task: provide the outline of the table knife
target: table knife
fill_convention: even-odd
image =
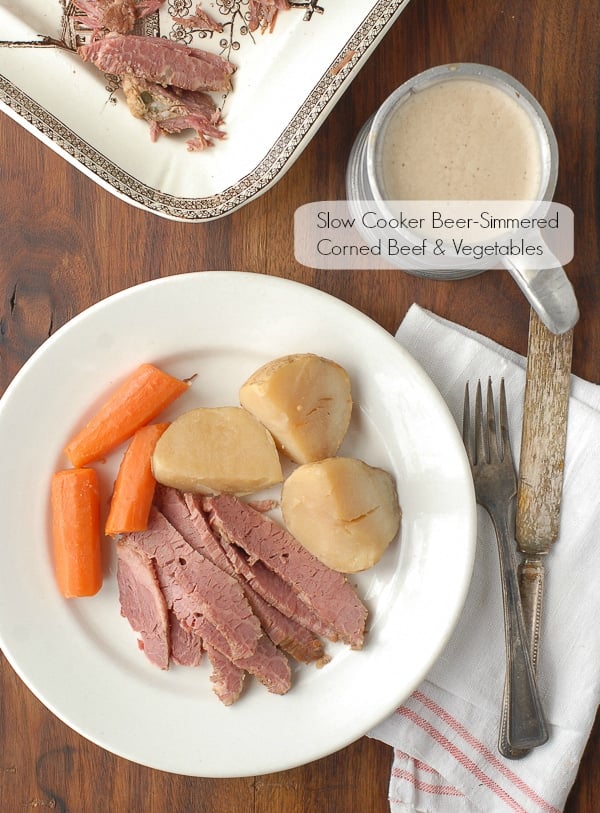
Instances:
[[[544,560],[559,536],[572,355],[573,329],[557,336],[547,329],[533,310],[530,312],[527,363],[516,516],[516,542],[522,558],[519,567],[519,581],[525,624],[529,636],[531,661],[534,671],[537,665],[541,625],[545,567]],[[505,755],[515,759],[524,756],[528,751],[514,749],[504,740]]]

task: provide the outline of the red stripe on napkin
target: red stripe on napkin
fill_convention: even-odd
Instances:
[[[547,813],[561,813],[559,809],[550,804],[516,774],[493,752],[451,714],[421,690],[416,690],[411,697],[423,705],[431,715],[438,718],[445,728],[449,727],[454,731],[478,754],[483,757],[490,769],[486,772],[456,745],[449,740],[429,721],[412,710],[402,706],[395,712],[422,729],[442,748],[489,790],[496,795],[516,813],[529,813],[510,794],[498,784],[490,774],[496,772],[509,782],[524,795]]]
[[[457,789],[450,785],[438,785],[431,783],[426,783],[419,779],[406,769],[394,768],[391,775],[398,779],[401,779],[410,783],[418,790],[434,795],[451,796],[465,796]]]

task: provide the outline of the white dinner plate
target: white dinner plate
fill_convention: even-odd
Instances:
[[[394,710],[422,680],[447,641],[461,611],[471,575],[475,543],[475,505],[470,472],[458,430],[441,396],[422,369],[385,330],[352,307],[315,289],[283,279],[239,272],[200,272],[157,280],[120,292],[85,311],[56,332],[26,363],[0,400],[0,535],[3,563],[0,572],[0,644],[8,660],[33,693],[66,724],[103,748],[144,765],[180,774],[219,777],[261,774],[289,768],[329,754],[357,739]],[[350,429],[341,451],[390,470],[396,479],[403,515],[400,534],[375,568],[351,578],[369,610],[368,633],[363,651],[327,644],[331,662],[323,668],[293,665],[293,687],[286,696],[275,696],[251,680],[237,704],[225,709],[210,689],[209,664],[159,671],[137,648],[135,635],[119,611],[113,542],[105,541],[105,585],[94,598],[64,600],[59,594],[53,574],[49,517],[49,485],[52,472],[67,465],[62,451],[67,441],[105,398],[106,393],[142,361],[152,361],[176,377],[196,376],[188,392],[165,414],[166,419],[194,406],[236,404],[239,385],[264,361],[292,352],[313,352],[340,362],[351,376],[355,406]],[[97,467],[107,501],[121,454],[115,452]]]
[[[225,26],[222,34],[190,35],[172,17],[184,18],[194,12],[198,0],[167,0],[161,10],[145,23],[141,33],[166,37],[227,56],[237,66],[231,94],[214,100],[222,107],[228,137],[201,153],[187,152],[184,137],[163,137],[151,144],[147,124],[132,117],[110,79],[72,53],[55,48],[0,46],[0,108],[105,188],[130,203],[169,218],[191,222],[207,221],[226,215],[257,197],[283,176],[303,150],[409,0],[294,0],[306,6],[279,13],[273,33],[251,34],[247,26],[248,0],[209,0],[201,5]],[[34,42],[41,34],[69,42],[86,36],[71,0],[0,0],[0,41]]]

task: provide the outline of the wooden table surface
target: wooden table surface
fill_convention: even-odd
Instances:
[[[496,270],[464,281],[439,283],[416,279],[399,271],[316,271],[295,262],[292,237],[293,211],[305,202],[345,198],[344,175],[348,152],[362,124],[397,85],[420,70],[449,61],[485,62],[510,72],[538,97],[554,125],[559,144],[561,166],[555,199],[575,210],[576,254],[567,269],[580,301],[581,319],[575,330],[573,372],[590,380],[600,382],[600,169],[597,159],[600,142],[600,17],[596,0],[412,0],[294,166],[271,191],[225,219],[202,225],[173,222],[131,207],[100,188],[4,115],[0,117],[0,388],[4,389],[30,355],[68,319],[108,295],[149,279],[194,270],[246,270],[294,279],[333,294],[366,313],[393,332],[413,301],[484,333],[519,352],[526,353],[529,307],[507,274]],[[93,745],[57,720],[20,681],[2,654],[0,664],[0,810],[7,813],[36,808],[75,813],[114,811],[237,813],[383,813],[388,810],[387,791],[392,753],[386,745],[365,738],[318,762],[272,775],[226,780],[178,777],[134,765]],[[600,721],[594,728],[566,808],[567,813],[596,813],[600,808]]]

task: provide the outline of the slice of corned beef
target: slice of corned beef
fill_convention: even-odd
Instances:
[[[207,646],[207,654],[212,666],[212,671],[210,676],[210,680],[213,684],[213,690],[222,703],[227,706],[231,705],[238,700],[242,692],[246,672],[241,668],[232,663],[229,659],[213,647]]]
[[[246,657],[234,657],[228,642],[222,634],[206,619],[202,619],[197,622],[195,629],[202,637],[203,643],[206,648],[216,650],[238,667],[251,674],[271,692],[278,694],[284,694],[291,688],[291,670],[285,654],[276,648],[267,636],[263,636],[259,639],[255,652]]]
[[[184,629],[173,611],[169,611],[170,635],[170,656],[172,661],[180,665],[196,667],[201,662],[203,653],[202,639],[199,634],[189,630]]]
[[[160,585],[168,605],[174,611],[184,628],[194,631],[200,619],[204,618],[216,627],[226,639],[231,649],[233,657],[247,657],[253,654],[262,635],[260,623],[252,611],[241,587],[237,580],[220,569],[192,548],[160,512],[154,506],[151,510],[147,530],[128,534],[124,537],[130,545],[145,553],[155,564]]]
[[[322,641],[308,629],[300,625],[292,618],[288,618],[275,607],[271,605],[255,592],[249,589],[246,594],[251,607],[259,619],[264,630],[274,645],[280,648],[300,663],[308,664],[318,662],[319,667],[326,664],[329,660],[324,651]]]
[[[283,614],[276,601],[270,603],[260,591],[255,589],[254,582],[246,577],[242,569],[237,569],[235,558],[227,556],[233,549],[225,550],[220,540],[215,535],[202,508],[202,501],[194,494],[184,494],[182,500],[187,510],[187,518],[183,524],[189,536],[190,543],[224,570],[239,577],[250,605],[259,619],[264,630],[275,645],[280,647],[298,661],[305,663],[320,661],[325,664],[325,656],[322,643],[311,631],[312,627],[302,626],[303,617],[310,615],[308,609],[304,606],[305,612]],[[281,582],[281,588],[292,597],[293,593],[285,583]],[[277,597],[279,592],[275,589],[269,591],[269,595]],[[169,503],[173,504],[175,498],[169,497]]]
[[[181,493],[175,489],[160,485],[156,488],[154,503],[190,545],[224,571],[234,575],[235,571],[220,542],[215,536],[201,508],[200,502],[194,495]],[[301,624],[301,620],[291,612],[285,615],[277,608],[264,599],[242,575],[238,574],[247,599],[254,613],[258,617],[265,632],[274,643],[297,660],[304,663],[319,661],[324,662],[324,653],[321,641]],[[294,605],[301,604],[288,586],[281,582],[280,592],[288,593]],[[303,605],[304,614],[308,615],[309,610]]]
[[[240,548],[231,544],[228,540],[220,537],[221,546],[239,575],[245,579],[255,592],[267,602],[278,609],[285,617],[296,622],[316,635],[320,635],[334,642],[339,640],[339,636],[333,626],[318,615],[306,602],[302,600],[294,589],[276,573],[270,570],[259,561],[250,561],[244,551]]]
[[[367,610],[344,575],[328,568],[320,562],[277,523],[234,496],[222,494],[205,499],[204,505],[209,508],[209,520],[214,530],[229,543],[244,550],[249,558],[249,562],[259,561],[289,584],[302,600],[308,604],[324,621],[335,629],[340,639],[356,650],[363,646]]]
[[[222,570],[232,576],[236,575],[235,571],[225,555],[208,522],[202,513],[196,510],[196,503],[191,495],[186,495],[176,489],[158,484],[154,496],[154,504],[188,543],[192,547]]]
[[[169,622],[166,603],[152,564],[144,555],[122,542],[117,542],[117,579],[121,609],[121,614],[128,620],[130,625],[140,636],[140,645],[149,661],[162,669],[167,669],[169,664],[170,648]]]
[[[291,670],[285,654],[273,644],[269,637],[265,635],[259,640],[256,651],[252,656],[245,658],[236,658],[234,663],[256,677],[262,685],[266,687],[270,693],[282,695],[288,692],[291,687]]]
[[[198,533],[199,550],[224,570],[237,575],[259,596],[269,605],[276,609],[290,622],[298,627],[298,641],[306,641],[306,630],[334,641],[339,640],[335,630],[327,624],[305,603],[298,596],[289,585],[275,573],[263,567],[260,562],[249,562],[243,550],[228,543],[211,525],[207,513],[210,514],[210,497],[205,511],[205,499],[192,494],[185,494],[183,498],[171,495],[163,498],[167,500],[171,509],[176,500],[183,500],[188,510],[185,521],[180,516],[182,509],[172,509],[178,513],[177,519],[190,535],[190,542],[194,547],[192,524]],[[260,501],[255,510],[261,513],[273,507],[272,501]],[[282,622],[288,634],[293,634],[292,627]],[[314,638],[311,647],[316,653],[318,647]]]
[[[236,580],[224,573],[197,552],[192,549],[156,508],[152,510],[148,531],[128,535],[128,544],[141,546],[145,554],[155,558],[157,577],[168,604],[184,629],[201,638],[204,646],[218,651],[240,668],[252,674],[272,692],[282,694],[288,691],[291,685],[291,671],[284,653],[279,651],[266,636],[262,635],[262,630],[255,616],[253,617],[261,635],[255,642],[254,651],[241,652],[230,632],[214,621],[197,601],[199,590],[190,598],[189,592],[181,587],[181,578],[173,578],[173,556],[157,553],[157,535],[176,534],[179,539],[177,549],[180,554],[184,543],[187,547],[186,558],[187,565],[196,559],[206,562],[229,582],[233,581],[241,592],[241,587]],[[154,539],[150,544],[146,538],[149,534]],[[250,605],[246,602],[247,609],[251,611]]]
[[[231,89],[230,77],[235,69],[232,63],[221,56],[159,37],[152,37],[133,35],[110,34],[78,47],[77,52],[84,61],[89,61],[102,71],[115,75],[129,74],[166,87],[171,86],[190,91],[227,91]]]

